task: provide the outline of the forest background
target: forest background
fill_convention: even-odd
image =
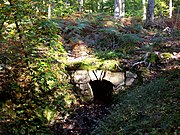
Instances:
[[[94,61],[98,63],[99,61],[110,60],[110,64],[114,60],[120,61],[117,66],[123,69],[131,69],[132,65],[136,64],[146,59],[149,65],[139,65],[135,72],[141,73],[140,86],[131,90],[124,90],[116,95],[113,103],[114,109],[110,108],[111,114],[110,115],[87,130],[86,128],[80,126],[82,129],[69,129],[68,133],[75,134],[79,134],[88,131],[88,134],[158,134],[178,134],[179,119],[177,98],[179,86],[177,81],[179,77],[179,54],[180,26],[180,0],[113,0],[15,0],[1,0],[0,5],[0,110],[0,134],[66,134],[68,128],[65,128],[62,121],[73,114],[76,109],[84,104],[79,98],[72,83],[70,81],[69,70],[83,68],[87,69],[87,67],[91,69]],[[86,53],[93,55],[93,60],[87,59],[78,63],[70,63],[68,60],[69,51],[72,51],[80,41],[87,46]],[[147,80],[151,80],[162,75],[162,78],[144,86]],[[164,65],[157,68],[159,62]],[[149,53],[148,60],[144,56]],[[144,99],[142,103],[138,102],[142,99]],[[134,99],[137,95],[138,99]],[[148,99],[152,104],[149,104]],[[156,124],[155,128],[153,122]],[[104,64],[100,62],[100,65]],[[114,117],[119,119],[118,121]]]

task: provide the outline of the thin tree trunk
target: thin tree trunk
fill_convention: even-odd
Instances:
[[[142,0],[143,8],[143,21],[146,20],[146,0]]]
[[[125,15],[125,0],[122,0],[122,13],[121,17],[123,18]]]
[[[169,3],[169,18],[172,18],[172,7],[173,3],[172,5],[172,0],[170,0]]]
[[[51,3],[49,1],[48,8],[48,19],[51,19]]]
[[[120,18],[120,4],[119,0],[114,0],[114,18]]]
[[[78,10],[80,12],[82,12],[83,2],[83,0],[78,0],[79,7]]]
[[[124,11],[123,13],[124,7],[123,6],[124,0],[114,0],[114,16],[115,18],[119,18],[123,17]]]
[[[148,4],[147,15],[146,22],[148,25],[152,25],[154,22],[154,0],[148,0]]]

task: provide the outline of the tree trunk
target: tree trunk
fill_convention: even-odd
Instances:
[[[124,17],[125,15],[125,0],[121,0],[122,2],[122,13],[121,17]]]
[[[78,0],[79,7],[78,10],[80,12],[82,12],[83,2],[83,0]]]
[[[125,13],[125,4],[124,0],[115,0],[114,3],[114,17],[116,18],[120,18],[124,17]]]
[[[114,18],[120,18],[120,7],[121,9],[120,4],[120,0],[115,0],[114,3]]]
[[[143,21],[146,20],[146,0],[142,0],[143,8]]]
[[[51,19],[51,3],[49,1],[48,6],[48,19]]]
[[[172,7],[173,3],[172,5],[172,0],[170,0],[169,3],[169,18],[172,18]]]
[[[48,7],[48,19],[51,19],[52,18],[53,10],[54,12],[55,3],[50,0],[49,0]]]
[[[151,25],[154,23],[154,0],[148,0],[148,4],[147,13],[146,20],[146,24]]]

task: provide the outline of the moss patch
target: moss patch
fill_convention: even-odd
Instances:
[[[79,69],[84,70],[103,70],[115,71],[119,71],[123,70],[119,67],[121,67],[121,64],[119,60],[105,60],[94,58],[87,58],[85,59],[80,61],[68,62],[67,65],[67,69],[72,70],[81,70]]]

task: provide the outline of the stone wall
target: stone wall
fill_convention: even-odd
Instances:
[[[71,74],[71,81],[77,88],[77,93],[82,96],[83,100],[89,100],[93,98],[93,93],[90,84],[89,85],[90,80],[94,81],[95,80],[100,80],[104,79],[111,82],[111,83],[115,85],[114,90],[121,88],[121,86],[128,85],[132,85],[132,84],[137,77],[137,75],[133,73],[128,71],[124,72],[115,72],[107,71],[97,70],[93,71],[81,70],[75,70],[77,71],[73,71],[69,74]]]

